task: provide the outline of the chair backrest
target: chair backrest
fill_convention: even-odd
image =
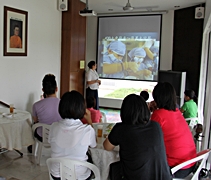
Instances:
[[[205,150],[204,150],[198,153],[196,158],[194,158],[190,160],[184,162],[176,166],[171,169],[172,174],[173,174],[179,170],[180,169],[192,163],[202,160],[196,171],[193,175],[191,179],[192,180],[198,180],[198,178],[200,171],[205,164],[205,163],[209,156],[210,150],[211,149],[207,149]]]
[[[50,144],[48,142],[48,138],[51,125],[41,123],[37,123],[32,126],[33,136],[35,131],[38,127],[42,127],[42,139],[43,139],[42,143],[45,144]]]
[[[55,163],[59,163],[60,165],[60,172],[61,180],[76,180],[75,167],[75,165],[80,165],[88,168],[93,171],[95,177],[94,180],[100,180],[100,173],[98,168],[94,165],[85,161],[71,160],[72,159],[62,158],[50,158],[46,161],[48,168],[49,172],[49,176],[51,180],[52,178],[50,172],[50,170],[51,164]]]
[[[102,116],[101,121],[102,119],[102,123],[106,123],[107,122],[106,115],[104,112],[101,112]]]
[[[187,118],[184,120],[189,121],[190,121],[189,126],[191,129],[191,131],[198,122],[198,117],[193,117],[195,118]]]

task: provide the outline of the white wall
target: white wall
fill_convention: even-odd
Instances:
[[[1,41],[0,46],[0,93],[0,100],[5,102],[9,104],[12,103],[14,104],[16,108],[24,110],[31,111],[32,104],[36,101],[40,99],[40,95],[42,94],[42,80],[45,74],[49,73],[53,73],[56,77],[58,85],[60,85],[60,74],[61,40],[61,13],[57,9],[57,0],[2,0],[0,2],[0,25],[0,37]],[[28,12],[28,55],[24,57],[3,56],[3,6],[8,6],[14,8],[23,10]]]

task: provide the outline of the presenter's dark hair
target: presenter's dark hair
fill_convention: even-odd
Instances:
[[[88,66],[91,70],[92,68],[96,63],[94,62],[96,61],[91,61],[88,63]]]
[[[150,112],[145,101],[142,97],[139,96],[134,94],[129,94],[131,95],[126,96],[123,101],[122,104],[120,112],[120,116],[121,116],[122,123],[127,124],[137,125],[140,124],[145,124],[149,121],[150,117]]]
[[[167,110],[171,110],[175,111],[176,109],[176,93],[174,88],[170,83],[166,82],[159,82],[154,88],[152,95],[153,95],[154,100],[156,103],[158,108],[163,108]]]
[[[56,92],[57,84],[55,78],[56,77],[52,74],[49,74],[45,75],[45,76],[42,81],[43,90],[45,95],[50,95],[55,93]]]
[[[86,110],[84,98],[79,92],[72,90],[74,91],[68,92],[66,92],[61,98],[59,105],[59,112],[60,116],[64,119],[67,118],[78,119],[82,119],[84,115]]]

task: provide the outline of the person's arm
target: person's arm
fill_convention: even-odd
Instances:
[[[93,127],[92,123],[91,114],[89,110],[87,109],[86,108],[86,112],[84,116],[84,117],[87,121],[87,123]]]
[[[181,107],[180,109],[181,113],[185,112]]]
[[[112,151],[113,150],[115,146],[112,144],[110,142],[107,137],[103,143],[104,149],[108,151]]]
[[[38,123],[39,122],[37,117],[33,116],[32,119],[33,117],[34,123]]]
[[[180,112],[183,113],[186,111],[186,105],[185,102],[181,108],[180,107]]]
[[[146,69],[142,70],[141,70],[136,73],[137,75],[141,75],[148,76],[152,74],[152,72],[150,70]]]
[[[145,47],[144,50],[145,50],[147,55],[148,55],[149,58],[153,60],[154,58],[154,54],[150,51],[148,47]]]
[[[126,70],[130,69],[131,70],[134,72],[137,72],[138,70],[138,66],[136,62],[125,62],[121,63],[115,63],[111,64],[103,63],[103,73],[108,74],[112,74],[120,72]]]
[[[97,79],[96,80],[88,81],[87,82],[88,85],[95,84],[95,83],[99,83],[100,85],[101,81]]]
[[[151,112],[152,112],[157,109],[157,105],[155,101],[151,101],[148,106]]]
[[[115,63],[111,64],[103,63],[103,73],[108,74],[112,74],[123,71],[123,69],[121,63]]]

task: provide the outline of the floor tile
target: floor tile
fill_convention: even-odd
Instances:
[[[48,170],[46,165],[46,161],[50,156],[50,151],[44,149],[43,151],[43,155],[41,161],[41,166],[34,164],[35,160],[34,156],[30,153],[28,153],[26,148],[25,148],[20,152],[24,152],[22,158],[17,152],[13,151],[9,151],[0,155],[0,177],[3,177],[7,179],[5,180],[49,180]]]

